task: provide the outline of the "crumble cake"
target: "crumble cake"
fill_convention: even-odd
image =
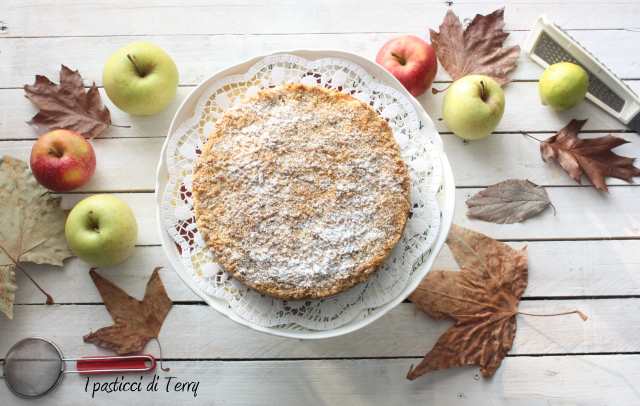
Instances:
[[[282,299],[313,299],[331,296],[364,281],[376,270],[400,239],[410,210],[408,171],[389,125],[368,105],[349,95],[316,86],[290,84],[262,91],[225,112],[217,122],[195,166],[193,178],[194,206],[197,226],[222,268],[244,284],[262,293]]]

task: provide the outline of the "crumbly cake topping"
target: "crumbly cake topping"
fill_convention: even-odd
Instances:
[[[399,148],[387,123],[367,105],[350,96],[322,88],[299,85],[288,85],[264,91],[224,114],[217,123],[196,165],[193,183],[195,212],[198,228],[225,270],[246,284],[262,292],[285,299],[316,298],[332,295],[366,279],[383,260],[400,238],[409,210],[409,180],[406,167],[400,158]]]

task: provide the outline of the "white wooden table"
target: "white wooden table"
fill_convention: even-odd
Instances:
[[[433,373],[411,383],[404,378],[408,368],[425,354],[450,323],[432,321],[405,302],[366,329],[340,338],[305,342],[268,336],[237,325],[203,304],[177,277],[159,248],[153,193],[155,168],[170,119],[182,99],[197,83],[219,69],[263,53],[298,48],[342,49],[372,58],[385,40],[401,33],[425,34],[427,27],[438,27],[450,2],[427,0],[335,0],[319,1],[255,0],[248,2],[213,0],[124,0],[102,1],[0,0],[0,153],[27,159],[35,134],[25,123],[35,111],[23,96],[22,85],[32,82],[36,72],[56,80],[60,63],[79,69],[86,81],[100,84],[103,62],[112,51],[134,40],[147,39],[166,49],[175,59],[181,74],[178,96],[168,110],[151,118],[129,117],[105,99],[115,122],[132,128],[110,128],[102,138],[94,140],[98,163],[96,175],[82,191],[62,195],[66,207],[96,191],[114,193],[128,202],[135,211],[140,225],[139,245],[132,260],[103,274],[139,297],[154,266],[163,265],[162,277],[174,304],[160,336],[169,373],[161,372],[159,392],[92,394],[93,379],[85,392],[86,379],[69,375],[55,392],[36,402],[19,401],[0,383],[0,404],[88,405],[93,404],[183,405],[191,402],[210,405],[390,404],[453,405],[640,405],[640,187],[609,179],[609,195],[576,184],[556,166],[541,162],[537,143],[519,134],[523,130],[545,138],[574,118],[590,118],[585,130],[595,137],[609,131],[630,141],[618,153],[640,157],[640,137],[588,103],[558,115],[539,104],[536,83],[541,70],[523,55],[506,91],[507,109],[496,133],[485,141],[465,144],[450,133],[440,120],[442,96],[425,95],[419,99],[441,131],[457,182],[455,222],[519,246],[529,245],[530,281],[520,309],[547,313],[578,308],[591,316],[587,323],[577,317],[519,318],[515,346],[492,380],[481,379],[476,368],[463,368]],[[20,275],[14,321],[0,317],[0,355],[22,337],[37,335],[54,339],[70,357],[106,353],[82,341],[81,335],[111,323],[82,261],[72,258],[62,270],[30,265],[34,277],[54,295],[57,305],[45,306],[41,295]],[[522,43],[538,14],[544,13],[568,30],[635,89],[640,90],[640,3],[636,0],[515,0],[507,2],[506,19],[511,43]],[[480,188],[508,178],[527,178],[546,187],[556,209],[520,225],[495,225],[466,219],[464,200]],[[453,11],[465,18],[491,11],[502,4],[491,0],[453,1]],[[200,381],[196,399],[192,393],[164,392],[168,375],[183,381]],[[455,267],[449,252],[440,254],[436,267]],[[450,77],[440,68],[437,87],[445,87]],[[147,351],[158,354],[156,344],[149,344]]]

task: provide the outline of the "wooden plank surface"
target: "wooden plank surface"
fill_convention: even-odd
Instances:
[[[640,207],[636,203],[639,192],[634,188],[622,187],[611,187],[607,195],[589,187],[555,187],[547,188],[548,194],[556,209],[556,214],[551,210],[547,210],[543,213],[522,223],[500,225],[467,218],[465,200],[481,189],[457,189],[454,223],[470,228],[478,230],[495,238],[528,240],[535,239],[574,239],[597,238],[637,238],[640,234]]]
[[[589,120],[583,129],[586,131],[617,132],[629,131],[624,125],[590,103],[586,102],[568,111],[557,113],[542,105],[539,100],[537,82],[513,82],[504,89],[507,105],[504,115],[496,130],[499,133],[541,132],[554,133],[564,126],[573,118]],[[157,116],[149,117],[132,117],[118,110],[107,98],[102,91],[104,101],[111,111],[113,123],[120,125],[130,125],[130,128],[111,127],[104,133],[103,137],[121,138],[126,137],[166,137],[170,122],[181,101],[188,95],[192,88],[178,88],[177,97],[168,108]],[[36,111],[25,98],[21,89],[5,89],[0,91],[0,139],[8,140],[33,139],[37,138],[37,133],[25,124]],[[434,95],[426,94],[417,98],[435,123],[438,131],[442,132],[445,142],[449,138],[457,142],[457,138],[446,136],[451,134],[441,119],[442,103],[443,94]],[[640,81],[629,81],[630,86],[636,91],[640,91]]]
[[[622,155],[640,156],[640,140],[624,126],[587,102],[565,113],[555,113],[539,103],[536,82],[542,70],[523,55],[506,91],[507,109],[495,135],[482,142],[464,143],[450,133],[441,120],[442,94],[420,96],[419,101],[433,119],[443,139],[457,182],[455,222],[529,249],[529,284],[520,310],[543,313],[579,308],[591,317],[586,323],[575,316],[552,318],[519,317],[515,347],[493,379],[481,379],[476,368],[463,368],[435,373],[414,383],[403,378],[450,323],[433,321],[405,302],[365,329],[343,337],[313,342],[288,340],[255,332],[230,321],[202,303],[171,269],[159,243],[154,200],[155,167],[172,115],[193,87],[215,71],[260,54],[296,48],[343,49],[372,59],[383,42],[404,32],[425,36],[428,27],[437,27],[449,6],[464,19],[504,5],[494,1],[463,0],[451,3],[432,0],[369,1],[333,0],[301,3],[289,0],[231,2],[218,0],[140,0],[84,1],[6,0],[0,3],[0,48],[0,153],[27,158],[36,133],[24,123],[36,112],[20,89],[38,73],[56,79],[60,62],[81,70],[87,84],[94,81],[100,86],[103,62],[114,49],[137,39],[151,40],[166,49],[176,60],[181,76],[177,98],[167,110],[151,118],[134,118],[120,111],[104,96],[115,123],[131,128],[112,128],[94,142],[99,165],[94,179],[78,192],[62,196],[66,208],[93,192],[114,192],[131,205],[139,221],[140,236],[134,257],[103,274],[139,298],[153,267],[164,266],[161,275],[175,304],[160,335],[171,372],[159,375],[201,381],[197,399],[190,393],[97,394],[93,402],[82,377],[67,376],[59,389],[37,403],[73,405],[98,404],[314,404],[394,404],[559,406],[574,405],[639,405],[640,393],[634,386],[640,379],[640,318],[634,313],[640,302],[640,188],[609,178],[609,195],[576,185],[558,166],[541,162],[536,142],[520,134],[527,131],[542,140],[574,118],[589,118],[587,138],[612,132],[631,142],[615,150]],[[76,258],[57,271],[48,266],[27,265],[30,272],[56,298],[57,306],[42,306],[42,295],[19,273],[15,321],[0,320],[0,354],[23,336],[42,335],[56,340],[68,356],[107,353],[81,341],[81,335],[111,322],[87,273],[88,265]],[[511,34],[508,44],[522,44],[537,15],[544,13],[565,28],[636,91],[640,91],[640,3],[633,0],[607,2],[600,0],[507,0],[506,25]],[[507,178],[526,178],[546,186],[556,209],[518,225],[497,225],[466,219],[464,200],[480,188]],[[458,268],[446,247],[435,261],[438,269]],[[0,384],[0,404],[22,404]],[[440,66],[436,87],[444,88],[450,78]],[[157,346],[150,344],[146,350],[157,355]]]
[[[511,178],[526,178],[540,185],[567,186],[578,185],[557,164],[544,162],[541,158],[539,150],[539,143],[521,134],[509,133],[507,134],[496,134],[480,142],[466,143],[452,135],[443,135],[445,142],[445,152],[451,157],[460,157],[451,164],[457,187],[487,186]],[[89,183],[82,187],[77,191],[153,191],[155,186],[156,168],[164,141],[164,138],[99,138],[92,141],[96,154],[99,169]],[[33,143],[32,139],[0,142],[0,153],[28,160]],[[632,141],[639,139],[636,133],[615,133],[630,142],[614,150],[619,154],[629,156],[640,156],[640,143]],[[607,185],[636,185],[614,178],[607,178]],[[587,133],[581,137],[588,138],[603,136],[608,133]],[[120,162],[135,162],[136,170],[132,171]],[[547,138],[551,134],[535,134],[542,139]]]
[[[93,382],[112,382],[114,377],[92,378],[85,393],[86,378],[75,375],[66,376],[60,387],[45,398],[26,401],[12,397],[5,385],[0,385],[0,399],[12,399],[12,405],[41,405],[62,404],[66,406],[105,405],[151,404],[168,406],[198,404],[231,405],[290,405],[308,404],[364,406],[373,404],[406,405],[420,404],[468,406],[600,406],[604,405],[635,406],[640,402],[640,395],[635,385],[640,379],[640,355],[583,355],[566,357],[509,357],[491,380],[482,379],[475,369],[467,368],[436,372],[418,381],[410,382],[404,378],[410,365],[419,362],[419,358],[373,360],[249,361],[234,362],[218,361],[171,361],[165,363],[171,372],[158,371],[161,382],[157,393],[141,392],[96,393],[92,400]],[[192,392],[165,391],[168,376],[174,376],[182,382],[200,382],[195,399]],[[151,380],[151,376],[143,377],[145,387]],[[140,380],[138,374],[128,382]]]
[[[145,36],[143,40],[155,43],[167,51],[178,64],[181,85],[196,85],[217,71],[258,56],[274,52],[298,49],[338,49],[356,54],[373,60],[379,48],[388,40],[401,33],[299,34],[280,35]],[[0,42],[0,51],[5,57],[0,60],[0,88],[17,88],[33,81],[34,74],[44,74],[53,79],[57,78],[60,62],[80,71],[87,84],[93,82],[102,85],[102,70],[107,57],[118,48],[141,38],[133,36],[112,37],[17,38],[6,38]],[[614,29],[590,31],[574,30],[569,33],[623,79],[639,79],[638,69],[640,57],[635,51],[640,31]],[[521,52],[518,62],[518,69],[513,72],[512,80],[537,80],[542,69]],[[528,36],[528,31],[515,31],[510,34],[508,45],[523,44]],[[435,81],[447,81],[451,78],[440,65]],[[28,54],[23,49],[31,49]]]
[[[97,169],[94,175],[89,182],[76,191],[153,191],[155,187],[156,169],[162,147],[165,140],[161,138],[140,138],[104,139],[98,138],[91,141],[96,155]],[[34,141],[29,139],[19,141],[12,141],[0,142],[0,155],[10,155],[28,161]],[[123,165],[123,162],[135,163],[135,171],[128,165]]]
[[[252,331],[228,319],[208,306],[187,304],[174,305],[165,322],[159,337],[166,357],[184,359],[311,358],[374,357],[394,357],[421,356],[433,346],[439,337],[452,323],[447,321],[436,321],[416,310],[413,304],[405,303],[395,308],[380,321],[345,336],[321,340],[299,341],[292,345],[292,340]],[[511,355],[542,354],[640,352],[640,313],[626,310],[640,307],[640,299],[573,300],[529,300],[520,302],[520,311],[538,314],[548,314],[579,309],[590,317],[585,323],[576,315],[557,317],[518,316],[518,330]],[[51,338],[69,353],[107,352],[82,343],[82,336],[112,323],[103,305],[78,305],[18,305],[15,309],[15,323],[4,318],[0,319],[0,353],[5,354],[14,343],[26,336],[38,336]],[[156,352],[156,344],[150,343],[147,350]]]
[[[637,197],[640,189],[634,187],[618,186],[611,188],[607,195],[588,187],[551,187],[546,189],[557,211],[557,216],[551,210],[547,210],[542,214],[523,223],[508,225],[494,224],[466,218],[465,200],[480,189],[472,188],[456,190],[456,210],[454,216],[455,223],[481,231],[495,238],[510,240],[571,239],[634,238],[640,238],[640,207],[637,203]],[[138,221],[139,229],[138,244],[143,245],[156,245],[160,243],[156,218],[155,197],[152,193],[115,193],[129,204],[134,212]],[[81,193],[63,195],[62,207],[69,208],[87,195]]]
[[[68,36],[180,34],[261,33],[314,33],[426,31],[426,27],[438,27],[448,7],[448,3],[435,0],[422,1],[404,0],[391,2],[383,0],[368,1],[365,8],[359,0],[328,0],[305,5],[289,0],[263,0],[235,3],[222,0],[201,0],[188,2],[155,0],[121,0],[106,2],[88,2],[77,0],[54,4],[46,0],[9,0],[2,17],[8,27],[6,36]],[[640,12],[640,5],[632,0],[620,1],[614,4],[601,0],[592,0],[587,2],[551,0],[540,2],[517,0],[508,2],[507,19],[509,29],[528,30],[539,15],[552,9],[554,20],[566,29],[590,29],[635,28],[639,25],[636,17]],[[453,9],[464,18],[471,18],[477,13],[484,14],[503,6],[506,2],[488,1],[462,1],[454,3]]]
[[[524,297],[532,298],[620,296],[640,296],[640,240],[615,240],[611,241],[541,241],[510,243],[518,249],[527,244],[529,259],[529,284]],[[171,267],[161,248],[157,246],[138,247],[133,257],[123,264],[105,271],[106,276],[135,296],[142,296],[147,281],[155,267],[162,266],[160,273],[170,296],[174,301],[202,301],[181,280]],[[87,275],[90,266],[77,258],[66,261],[64,268],[59,269],[44,265],[27,264],[27,269],[52,295],[58,303],[100,303],[101,299]],[[43,303],[43,296],[20,272],[16,277],[20,288],[16,295],[16,304]],[[434,268],[452,270],[458,268],[448,248],[444,247],[436,260]]]

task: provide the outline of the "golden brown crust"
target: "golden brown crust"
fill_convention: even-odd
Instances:
[[[197,226],[221,266],[235,278],[259,292],[282,299],[322,298],[336,294],[366,280],[379,266],[400,239],[410,210],[408,173],[388,123],[366,104],[348,95],[319,87],[293,84],[263,91],[222,115],[209,138],[195,167],[193,179],[194,204]]]

